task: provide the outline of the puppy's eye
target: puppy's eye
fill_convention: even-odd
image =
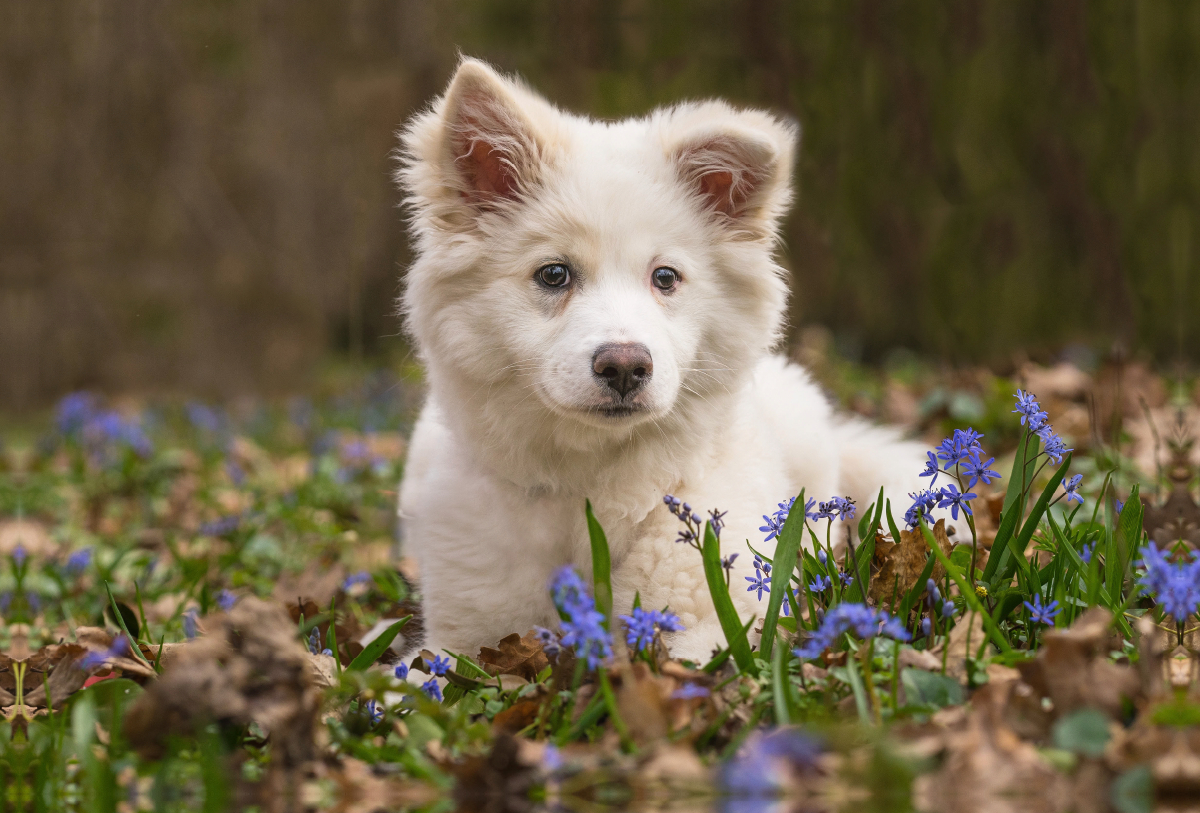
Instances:
[[[554,263],[545,265],[539,269],[536,275],[536,279],[543,285],[550,288],[564,288],[570,283],[571,277],[569,269],[563,264]]]
[[[680,279],[680,275],[675,269],[663,266],[655,269],[652,275],[653,284],[659,289],[664,291],[668,291],[673,289]]]

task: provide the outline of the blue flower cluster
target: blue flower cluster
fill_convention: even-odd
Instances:
[[[647,610],[637,607],[629,616],[620,616],[626,627],[626,643],[635,653],[639,653],[652,646],[658,632],[675,631],[682,631],[684,627],[678,616],[668,611]]]
[[[698,550],[702,549],[703,539],[703,527],[704,519],[687,503],[672,495],[668,494],[663,496],[663,501],[671,512],[685,525],[679,533],[675,541],[685,543],[690,545]],[[709,522],[713,530],[714,535],[719,539],[725,523],[724,519],[728,512],[723,512],[713,509],[708,512]]]
[[[919,476],[931,478],[929,488],[910,494],[912,501],[903,518],[908,528],[916,528],[922,519],[928,519],[934,508],[949,509],[953,519],[958,520],[960,510],[966,514],[973,514],[970,504],[978,495],[969,490],[980,482],[988,484],[1002,476],[989,468],[995,461],[994,457],[985,458],[980,442],[982,435],[969,426],[967,429],[957,429],[934,450],[927,452],[926,466]],[[955,480],[939,489],[934,487],[942,472],[950,472],[953,467]],[[960,489],[964,477],[967,484]]]
[[[124,416],[115,411],[100,409],[95,397],[89,393],[73,393],[63,398],[58,405],[56,420],[59,431],[64,438],[83,445],[94,459],[107,466],[118,461],[127,450],[144,459],[152,455],[153,447],[138,419]]]
[[[66,575],[73,577],[77,577],[87,570],[91,563],[93,555],[93,549],[90,547],[84,547],[72,553],[68,558],[64,568]]]
[[[1016,401],[1013,413],[1021,415],[1020,422],[1022,426],[1027,426],[1030,432],[1040,438],[1043,445],[1044,453],[1055,465],[1059,465],[1065,454],[1074,450],[1068,448],[1049,423],[1047,412],[1043,412],[1038,401],[1034,395],[1019,389],[1015,395]]]
[[[313,654],[319,654],[329,656],[333,656],[332,649],[322,647],[321,636],[318,628],[314,627],[311,632],[307,642],[309,652]]]
[[[552,596],[555,606],[565,618],[561,623],[563,634],[561,641],[562,646],[574,648],[577,657],[586,660],[589,669],[594,669],[613,656],[611,635],[603,628],[604,615],[596,610],[594,600],[587,592],[578,574],[569,566],[564,566],[555,575],[550,586]]]
[[[827,501],[818,503],[813,497],[806,502],[804,509],[806,518],[814,522],[824,519],[830,520],[839,519],[845,521],[855,518],[856,508],[854,501],[848,497],[834,497]],[[764,541],[770,541],[780,534],[794,504],[796,498],[793,497],[779,503],[776,510],[770,515],[763,515],[764,525],[758,529],[765,534]]]
[[[1153,543],[1140,549],[1142,559],[1137,563],[1146,569],[1145,575],[1139,580],[1144,592],[1152,595],[1164,612],[1180,624],[1195,613],[1200,605],[1200,552],[1192,551],[1188,560],[1173,563],[1168,560],[1166,554]]]
[[[814,659],[819,657],[825,650],[834,645],[843,633],[852,632],[864,640],[881,635],[901,641],[911,640],[911,636],[898,618],[892,617],[883,611],[858,603],[843,603],[829,610],[822,620],[820,626],[803,646],[793,652],[800,659]]]

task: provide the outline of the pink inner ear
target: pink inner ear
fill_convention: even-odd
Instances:
[[[460,159],[460,163],[471,188],[463,193],[465,197],[483,200],[499,197],[509,199],[515,198],[518,190],[516,178],[511,166],[504,154],[482,140],[473,140]]]
[[[725,215],[732,215],[746,201],[734,199],[733,190],[733,173],[728,170],[716,170],[701,175],[699,179],[699,190],[702,196],[708,200],[713,209]]]

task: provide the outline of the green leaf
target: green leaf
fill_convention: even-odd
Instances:
[[[1055,724],[1052,735],[1055,746],[1062,749],[1088,756],[1097,757],[1102,756],[1110,738],[1109,722],[1107,717],[1096,709],[1082,709],[1062,718]]]
[[[906,668],[901,671],[900,679],[906,694],[908,703],[915,705],[930,705],[941,707],[962,704],[965,700],[965,693],[962,686],[954,679],[942,674],[913,668]]]
[[[789,726],[791,722],[787,691],[788,680],[787,667],[787,661],[790,655],[786,647],[781,647],[772,653],[772,684],[773,702],[777,726]]]
[[[364,671],[377,660],[391,644],[400,630],[413,616],[409,615],[402,618],[389,626],[378,636],[367,644],[364,648],[351,662],[346,668],[350,671]]]
[[[1117,520],[1108,559],[1112,560],[1112,567],[1106,567],[1106,586],[1109,596],[1114,599],[1119,599],[1123,594],[1123,585],[1129,574],[1130,562],[1142,539],[1143,509],[1140,499],[1140,486],[1135,484],[1124,507]]]
[[[109,583],[105,580],[105,585],[115,619],[126,636],[131,651],[134,656],[148,666],[150,665],[148,661],[141,652],[137,642],[137,638],[131,634],[126,622],[125,616],[122,612],[112,593]],[[125,609],[132,617],[132,610],[126,607]],[[136,616],[134,616],[134,622],[136,625]]]
[[[1110,799],[1114,808],[1120,813],[1151,813],[1155,808],[1155,790],[1153,776],[1148,766],[1138,766],[1122,773],[1110,785]]]
[[[968,584],[960,569],[951,561],[941,549],[925,522],[921,521],[919,526],[927,545],[958,586],[961,594],[968,605],[981,616],[985,629],[1001,651],[1007,653],[1013,651],[999,627],[981,605],[972,586]]]
[[[594,515],[590,500],[586,500],[585,507],[592,556],[594,591],[594,596],[597,610],[605,616],[604,626],[606,630],[610,629],[613,600],[611,574],[611,557],[605,533]]]
[[[753,657],[746,631],[743,627],[732,602],[721,565],[719,540],[713,532],[710,523],[706,521],[702,552],[705,575],[716,612],[731,653],[740,670],[749,672],[753,667]]]
[[[1001,521],[983,572],[983,581],[990,582],[1024,513],[1026,500],[1025,485],[1031,487],[1041,442],[1038,437],[1026,432],[1019,443],[1008,482],[1002,507]]]
[[[996,571],[1000,583],[1008,583],[1016,569],[1015,559],[1024,557],[1025,550],[1049,504],[1054,493],[1060,484],[1072,461],[1072,455],[1068,454],[1046,486],[1020,531],[1007,545],[1002,557],[1000,565]],[[993,547],[993,556],[997,548]]]
[[[877,533],[881,522],[884,503],[884,492],[881,488],[877,499],[864,516],[864,520],[870,515],[871,521],[864,531],[860,522],[860,545],[855,551],[853,560],[854,580],[847,589],[843,600],[849,602],[862,602],[869,593],[871,570],[870,566],[874,553]]]
[[[770,657],[776,632],[776,627],[782,603],[786,596],[786,589],[790,586],[803,538],[806,519],[803,509],[805,497],[803,489],[796,499],[778,536],[773,558],[771,585],[767,611],[764,619],[760,651],[764,657]]]

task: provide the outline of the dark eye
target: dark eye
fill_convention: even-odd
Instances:
[[[679,273],[674,269],[666,266],[656,268],[653,272],[652,279],[655,286],[661,290],[666,291],[673,289],[679,280]]]
[[[561,288],[567,286],[570,282],[571,277],[569,269],[563,264],[554,263],[546,265],[540,268],[537,273],[536,278],[544,286],[552,288]]]

